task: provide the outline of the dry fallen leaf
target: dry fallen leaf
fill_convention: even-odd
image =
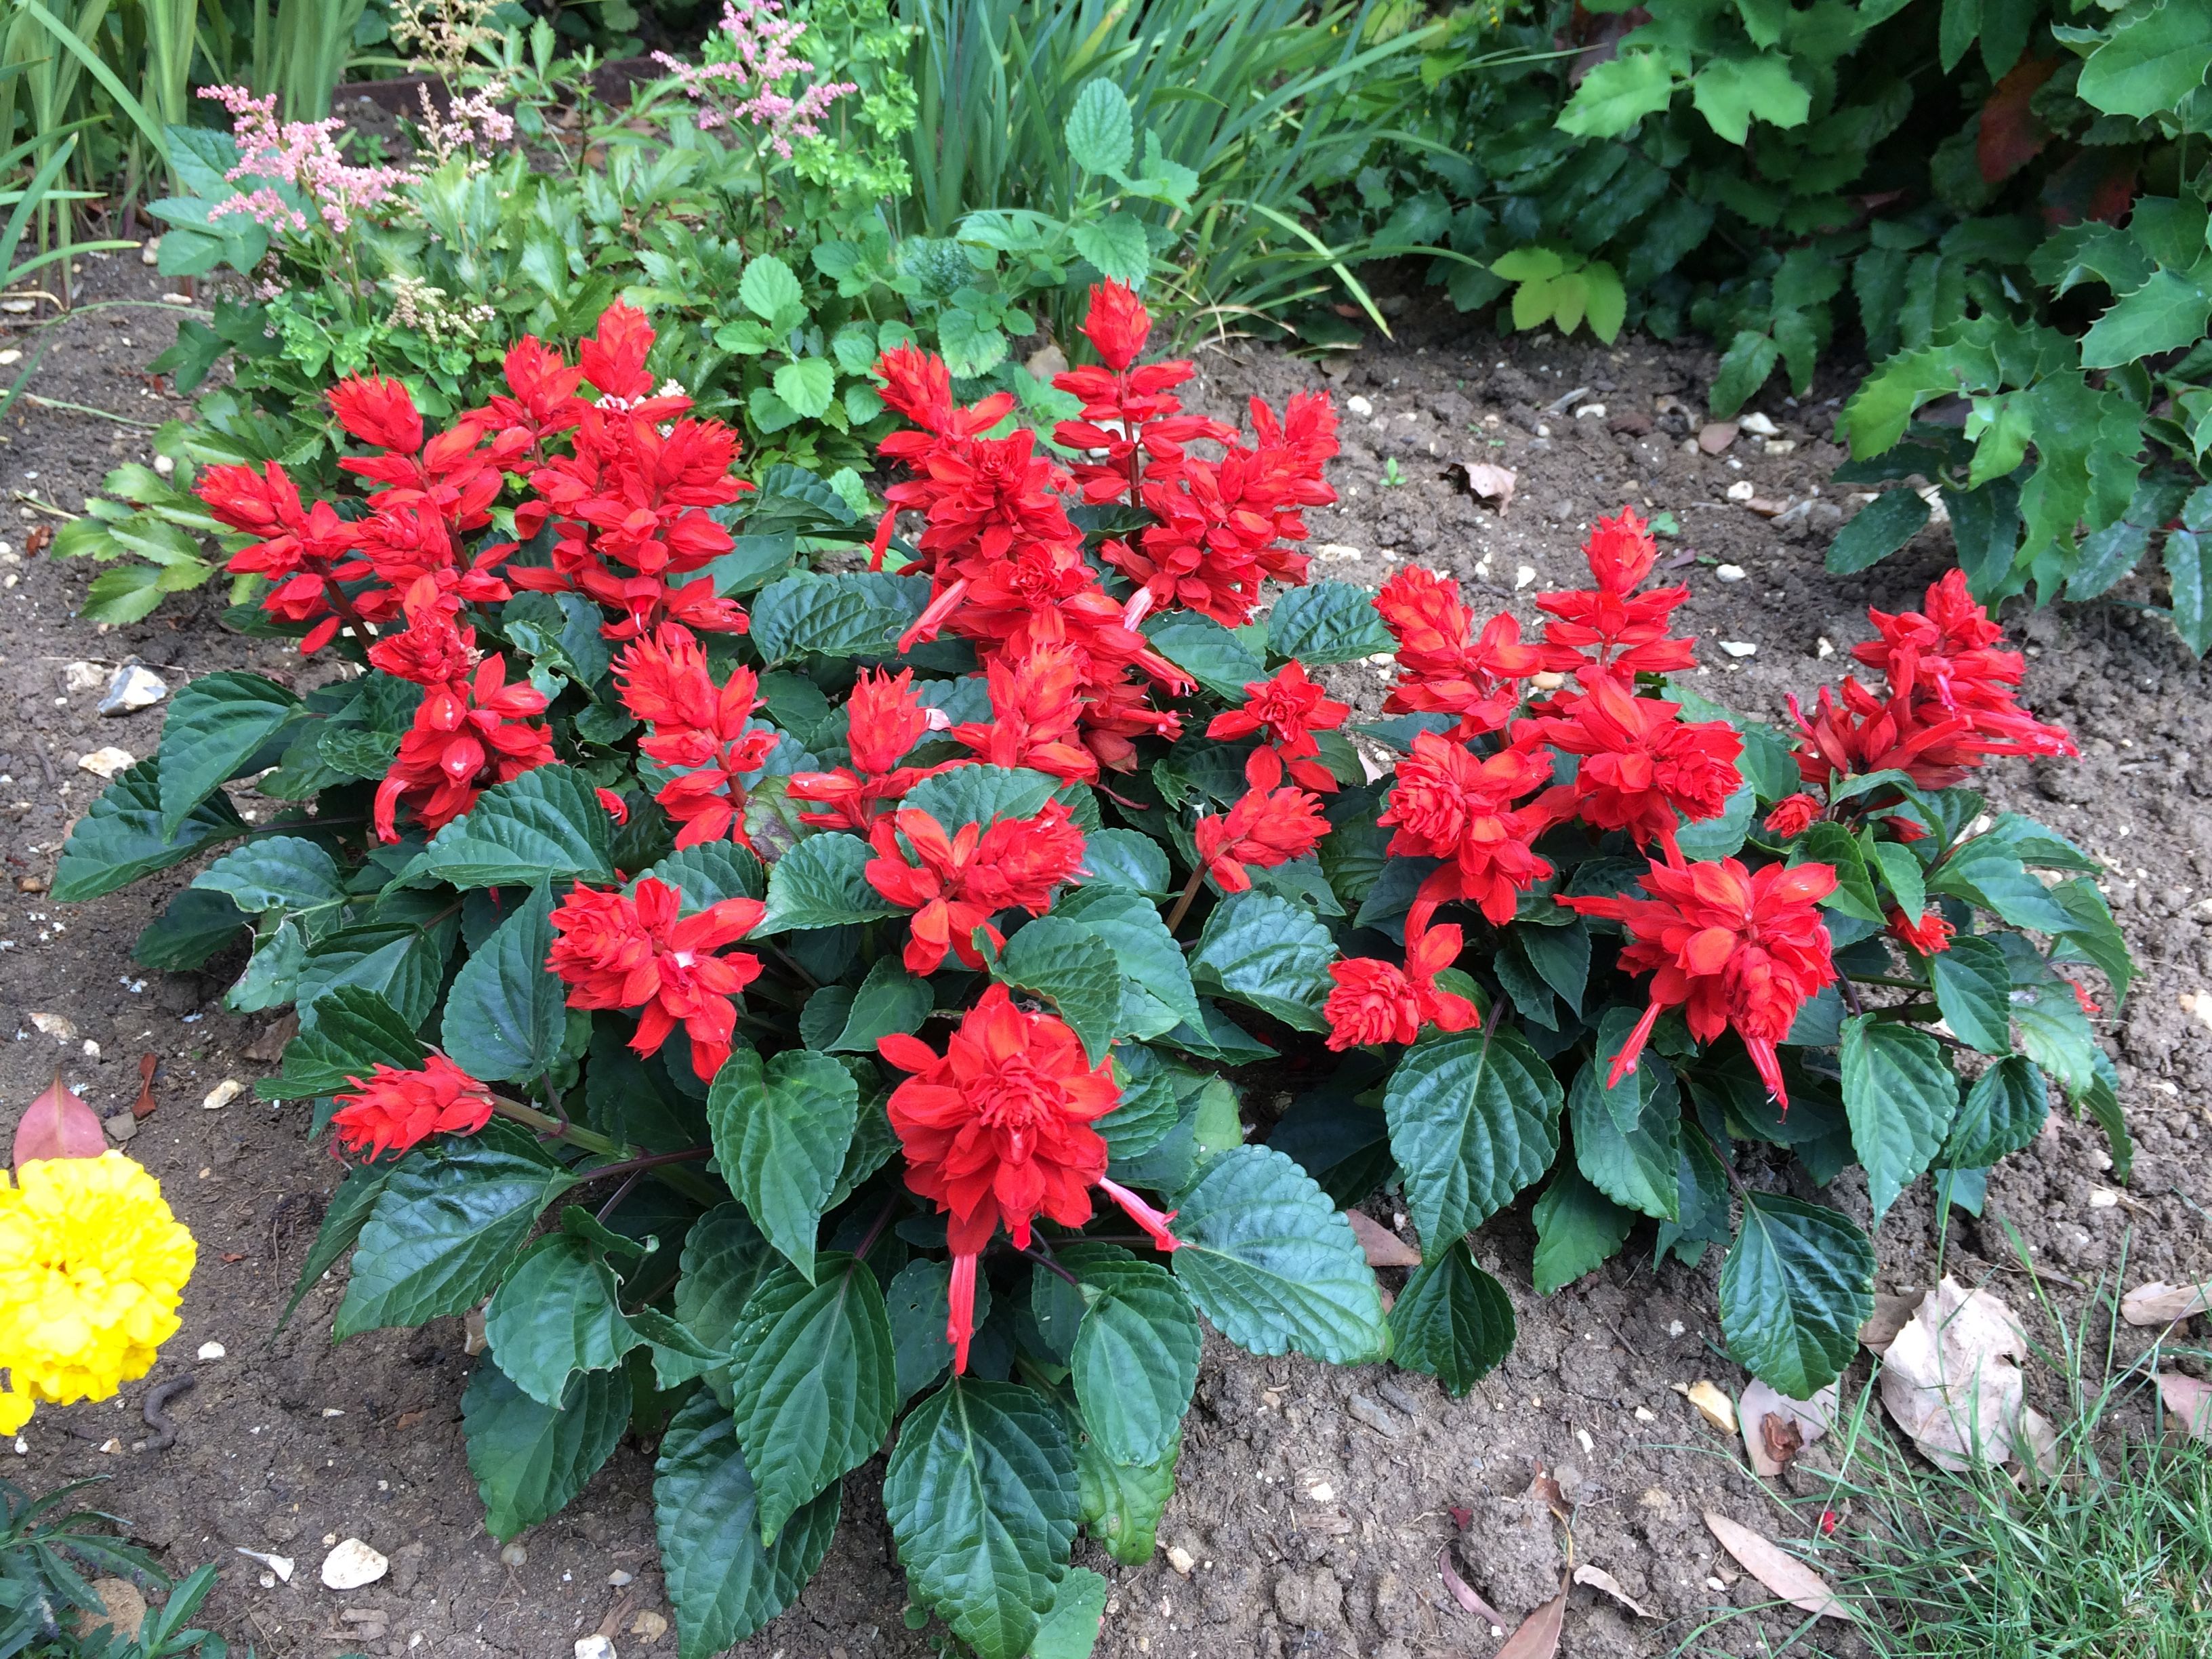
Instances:
[[[2161,1371],[2157,1378],[2162,1404],[2191,1437],[2212,1441],[2212,1383],[2179,1373]]]
[[[2121,1305],[2122,1317],[2132,1325],[2145,1326],[2168,1324],[2212,1310],[2212,1282],[2179,1286],[2154,1280],[2125,1294]]]
[[[1419,1250],[1407,1243],[1374,1218],[1355,1209],[1345,1212],[1371,1267],[1409,1267],[1420,1266],[1422,1259]]]
[[[2016,1363],[2028,1353],[2025,1334],[2007,1304],[1986,1290],[1966,1291],[1947,1275],[1888,1346],[1880,1378],[1882,1405],[1924,1454],[1941,1467],[1960,1473],[1978,1460],[2002,1465],[2016,1455],[2026,1383]]]
[[[299,1020],[295,1012],[287,1012],[266,1028],[240,1051],[244,1058],[272,1064],[281,1061],[285,1048],[299,1030]]]
[[[1542,1500],[1562,1523],[1571,1523],[1571,1511],[1560,1485],[1542,1463],[1534,1464],[1534,1474],[1527,1495]]]
[[[1878,1355],[1884,1354],[1898,1333],[1914,1315],[1926,1297],[1924,1292],[1915,1292],[1907,1296],[1876,1292],[1875,1312],[1862,1328],[1858,1337],[1862,1344]]]
[[[1806,1613],[1850,1620],[1854,1615],[1849,1607],[1839,1600],[1819,1573],[1751,1528],[1709,1510],[1703,1515],[1706,1524],[1729,1555],[1771,1593]]]
[[[159,1066],[158,1056],[150,1052],[142,1055],[139,1067],[142,1087],[131,1109],[133,1119],[142,1121],[151,1115],[158,1107],[152,1086]]]
[[[1499,1650],[1494,1659],[1552,1659],[1559,1650],[1569,1585],[1564,1577],[1559,1595],[1531,1613]]]
[[[1700,1379],[1691,1385],[1674,1385],[1698,1410],[1713,1428],[1724,1434],[1732,1435],[1736,1432],[1737,1425],[1734,1406],[1726,1395],[1709,1380]]]
[[[1658,1616],[1631,1596],[1613,1577],[1604,1570],[1588,1564],[1577,1566],[1573,1573],[1573,1582],[1595,1588],[1605,1593],[1640,1617],[1651,1618]]]
[[[55,533],[52,526],[42,523],[33,527],[25,536],[25,552],[34,556],[43,552],[51,545]]]
[[[1771,498],[1754,495],[1743,504],[1753,513],[1766,518],[1775,518],[1787,511],[1790,504],[1787,500],[1777,501]]]
[[[1462,1610],[1485,1620],[1493,1629],[1503,1629],[1505,1619],[1457,1572],[1448,1548],[1439,1552],[1437,1565],[1439,1573],[1448,1590]]]
[[[1494,501],[1500,517],[1504,516],[1515,494],[1518,477],[1515,471],[1487,461],[1453,462],[1453,468],[1462,473],[1468,491],[1480,499]]]
[[[1837,1387],[1832,1383],[1806,1401],[1793,1401],[1756,1378],[1745,1389],[1738,1404],[1741,1430],[1750,1462],[1761,1478],[1776,1478],[1803,1446],[1820,1440],[1832,1425],[1838,1399]]]
[[[1735,441],[1739,431],[1738,422],[1732,421],[1708,422],[1700,428],[1696,441],[1700,449],[1706,454],[1718,456]]]

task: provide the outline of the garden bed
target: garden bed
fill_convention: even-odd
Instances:
[[[337,1275],[271,1336],[337,1167],[301,1137],[298,1109],[202,1098],[272,1069],[266,1024],[222,1011],[222,973],[161,977],[131,963],[130,944],[182,877],[64,911],[21,884],[49,879],[68,824],[101,787],[77,760],[106,745],[151,753],[161,711],[101,720],[66,665],[139,656],[168,680],[241,665],[287,682],[300,670],[288,648],[222,632],[216,592],[188,595],[142,623],[100,631],[71,619],[90,568],[31,560],[0,611],[0,749],[11,880],[0,923],[5,1099],[27,1102],[58,1065],[103,1114],[129,1114],[144,1054],[157,1057],[156,1109],[130,1142],[202,1244],[184,1325],[149,1386],[191,1370],[172,1449],[136,1453],[143,1388],[112,1406],[42,1413],[13,1475],[34,1489],[87,1474],[115,1477],[97,1498],[179,1569],[222,1557],[214,1623],[266,1652],[564,1656],[580,1634],[605,1632],[624,1656],[675,1650],[632,1628],[668,1610],[655,1575],[648,1455],[625,1445],[576,1504],[505,1552],[486,1534],[463,1455],[459,1400],[471,1364],[459,1321],[329,1344]],[[1575,1549],[1669,1622],[1637,1621],[1591,1589],[1574,1591],[1565,1651],[1593,1656],[1667,1651],[1718,1604],[1763,1601],[1698,1524],[1708,1508],[1785,1536],[1789,1518],[1758,1497],[1736,1443],[1717,1435],[1670,1385],[1710,1377],[1734,1394],[1744,1376],[1717,1352],[1717,1262],[1653,1270],[1641,1245],[1548,1301],[1529,1295],[1525,1204],[1483,1231],[1476,1255],[1512,1291],[1522,1334],[1511,1357],[1458,1401],[1415,1374],[1253,1358],[1211,1341],[1159,1558],[1133,1571],[1080,1550],[1114,1584],[1100,1654],[1489,1651],[1487,1631],[1455,1607],[1436,1570],[1467,1509],[1462,1571],[1509,1616],[1550,1595],[1564,1559],[1540,1502],[1523,1495],[1540,1462],[1575,1505]],[[1730,705],[1778,720],[1785,696],[1840,679],[1868,604],[1907,609],[1948,560],[1943,532],[1863,577],[1827,576],[1832,404],[1767,409],[1790,452],[1768,455],[1747,434],[1718,456],[1689,453],[1662,398],[1702,409],[1712,355],[1634,340],[1614,350],[1544,337],[1502,341],[1413,307],[1397,331],[1331,365],[1347,414],[1335,507],[1311,514],[1319,571],[1375,586],[1407,560],[1431,565],[1530,620],[1529,596],[1576,579],[1583,529],[1626,501],[1674,515],[1701,658]],[[2024,618],[2029,706],[2075,731],[2084,763],[1993,768],[1992,798],[2033,811],[2112,866],[2105,887],[2144,972],[2112,1036],[2138,1158],[2122,1188],[2096,1129],[2063,1119],[1990,1176],[1986,1218],[1939,1231],[1925,1183],[1900,1200],[1879,1231],[1882,1291],[1929,1284],[1938,1267],[2029,1303],[2003,1224],[2018,1228],[2061,1312],[2078,1316],[2100,1275],[2180,1280],[2212,1275],[2212,1186],[2201,1151],[2209,1035],[2182,1006],[2209,974],[2198,941],[2212,839],[2199,845],[2192,751],[2212,735],[2203,669],[2139,611],[2106,605]],[[854,1498],[830,1560],[793,1610],[738,1651],[872,1655],[928,1651],[902,1625],[902,1582],[875,1505]],[[16,410],[0,462],[9,488],[73,511],[111,465],[147,457],[141,432],[62,411]],[[165,339],[161,312],[93,313],[63,326],[39,389],[150,421],[182,410],[142,396],[137,369]],[[1198,405],[1221,416],[1324,378],[1304,361],[1240,346],[1201,354]],[[341,1596],[317,1582],[327,1542],[351,1535],[392,1558],[386,1580]],[[1449,463],[1480,459],[1516,471],[1504,514],[1470,495]],[[140,266],[88,262],[94,295],[145,297]],[[1771,1620],[1716,1631],[1705,1650],[1748,1654],[1786,1626]],[[1335,672],[1335,690],[1371,715],[1383,680],[1358,664]],[[234,1547],[294,1557],[298,1571],[270,1588]],[[1773,521],[1725,495],[1740,481],[1764,504],[1810,504]],[[1826,1449],[1814,1447],[1788,1483],[1814,1492]],[[1828,1195],[1867,1219],[1856,1172]],[[1578,387],[1604,416],[1546,411]],[[18,552],[31,522],[12,510],[1,536]],[[35,1028],[33,1012],[65,1017],[66,1041]],[[2046,1409],[2058,1378],[2030,1367]]]

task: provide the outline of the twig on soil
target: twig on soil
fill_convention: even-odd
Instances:
[[[39,407],[90,416],[135,428],[149,431],[158,430],[162,423],[143,422],[90,405],[25,392],[17,394],[22,402]]]
[[[10,492],[10,499],[52,516],[72,522],[80,515],[72,514],[28,492],[16,490]]]

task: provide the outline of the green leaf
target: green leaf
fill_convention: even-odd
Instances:
[[[346,895],[336,862],[321,845],[295,836],[267,837],[221,856],[193,879],[192,888],[229,895],[240,909],[252,915],[276,909],[304,909],[341,903]]]
[[[2161,557],[2172,584],[2172,622],[2177,632],[2192,653],[2201,658],[2212,645],[2212,558],[2206,557],[2205,538],[2188,531],[2174,531],[2166,538]]]
[[[1932,511],[1928,502],[1911,488],[1898,488],[1881,493],[1836,532],[1826,554],[1826,568],[1832,574],[1846,574],[1866,569],[1899,550],[1928,523]]]
[[[2173,110],[2204,82],[2208,65],[2212,65],[2212,37],[2202,12],[2187,0],[2166,0],[2166,3],[2118,24],[2083,64],[2076,88],[2077,96],[2105,113],[2145,118]]]
[[[1562,1093],[1551,1068],[1516,1031],[1489,1027],[1417,1045],[1398,1062],[1382,1097],[1393,1152],[1403,1174],[1409,1209],[1423,1239],[1444,1239],[1473,1230],[1540,1177],[1558,1154]]]
[[[556,936],[550,921],[555,902],[550,888],[540,887],[508,917],[460,968],[449,994],[440,1026],[449,1054],[462,1068],[483,1081],[526,1081],[546,1076],[560,1059],[568,1025],[565,984],[545,966]]]
[[[58,902],[75,903],[106,895],[149,874],[189,860],[213,842],[246,833],[249,829],[226,795],[216,793],[188,815],[180,827],[165,826],[161,811],[159,755],[134,765],[112,781],[71,830],[58,866],[50,896]]]
[[[1202,1312],[1231,1340],[1259,1355],[1279,1354],[1291,1348],[1330,1363],[1358,1363],[1378,1357],[1383,1346],[1383,1316],[1376,1283],[1351,1227],[1311,1179],[1287,1158],[1264,1146],[1245,1146],[1220,1153],[1180,1200],[1174,1230],[1182,1244],[1170,1261]]]
[[[2002,951],[1988,939],[1966,934],[1951,939],[1949,947],[1927,961],[1936,1002],[1947,1024],[1960,1038],[1984,1052],[2002,1056],[2010,1053],[2010,973]]]
[[[1093,1066],[1103,1060],[1112,1041],[1121,1033],[1122,981],[1119,959],[1103,939],[1079,922],[1049,915],[1027,922],[1012,936],[991,970],[992,977],[1010,987],[1028,991],[1048,1000],[1084,1044],[1085,1053]]]
[[[520,1152],[508,1137],[481,1134],[430,1152],[412,1152],[392,1173],[362,1231],[351,1265],[349,1283],[332,1328],[337,1339],[379,1328],[419,1325],[435,1316],[464,1313],[495,1288],[544,1208],[575,1182],[573,1176],[531,1152]]]
[[[1267,894],[1249,891],[1228,896],[1211,912],[1188,966],[1194,984],[1254,1006],[1301,1030],[1321,1031],[1328,1028],[1320,1009],[1332,986],[1328,969],[1338,954],[1328,927],[1304,908]]]
[[[890,1432],[897,1402],[892,1333],[881,1291],[866,1262],[847,1255],[825,1255],[820,1284],[811,1285],[795,1272],[780,1267],[765,1279],[747,1305],[733,1372],[737,1436],[758,1493],[760,1537],[773,1546],[787,1521],[805,1504],[876,1453]]]
[[[925,811],[950,834],[969,823],[988,824],[1000,819],[1028,819],[1041,812],[1060,787],[1058,780],[1034,770],[972,764],[958,767],[919,783],[901,799],[900,805]]]
[[[468,814],[440,830],[420,858],[424,872],[465,889],[568,882],[571,878],[601,883],[612,880],[610,818],[582,772],[564,765],[547,764],[483,791]]]
[[[1863,832],[1870,872],[1877,872],[1907,917],[1917,919],[1926,909],[1923,871],[1919,860],[1908,847],[1890,842],[1873,842],[1871,827]]]
[[[1870,1015],[1858,1015],[1844,1021],[1839,1052],[1844,1106],[1850,1125],[1853,1147],[1867,1172],[1869,1198],[1876,1224],[1900,1194],[1929,1167],[1948,1131],[1958,1106],[1958,1080],[1933,1034]]]
[[[319,939],[300,964],[295,987],[295,1000],[305,1020],[331,990],[351,985],[381,994],[410,1025],[418,1025],[430,1017],[444,974],[445,941],[408,923],[377,923],[342,929]]]
[[[1717,136],[1732,147],[1747,143],[1750,120],[1756,118],[1785,128],[1804,125],[1809,112],[1811,94],[1791,75],[1789,58],[1777,53],[1747,58],[1717,58],[1698,71],[1692,82],[1692,103]]]
[[[1510,1352],[1516,1328],[1511,1302],[1498,1280],[1474,1263],[1466,1238],[1451,1238],[1440,1252],[1432,1253],[1413,1274],[1390,1310],[1391,1358],[1395,1365],[1434,1375],[1449,1395],[1462,1398]]]
[[[793,846],[770,867],[765,915],[753,931],[756,936],[842,926],[901,914],[899,908],[883,897],[866,879],[864,870],[873,856],[867,842],[848,834],[826,833],[811,836]]]
[[[1382,623],[1370,592],[1349,583],[1325,580],[1285,592],[1276,603],[1267,619],[1269,650],[1278,657],[1299,660],[1310,667],[1346,662],[1395,650],[1395,642]]]
[[[915,1408],[902,1425],[884,1483],[884,1504],[914,1596],[945,1619],[956,1636],[984,1659],[1022,1659],[1029,1651],[1074,1537],[1079,1514],[1073,1453],[1058,1416],[1044,1398],[1018,1385],[955,1378]]]
[[[1723,1269],[1720,1288],[1720,1318],[1730,1355],[1788,1398],[1805,1400],[1835,1380],[1853,1357],[1860,1328],[1874,1312],[1875,1251],[1869,1237],[1836,1210],[1755,1190],[1746,1194],[1740,1230]]]
[[[1613,1202],[1648,1216],[1668,1221],[1679,1219],[1680,1096],[1672,1069],[1662,1057],[1648,1052],[1617,1089],[1607,1090],[1605,1078],[1634,1018],[1629,1010],[1610,1010],[1597,1054],[1577,1074],[1567,1097],[1577,1165],[1584,1177]]]
[[[1116,1255],[1068,1252],[1068,1262],[1082,1282],[1088,1305],[1076,1330],[1072,1358],[1073,1382],[1085,1425],[1109,1458],[1121,1464],[1154,1464],[1173,1451],[1195,1385],[1203,1335],[1188,1294],[1173,1274],[1156,1265]]]
[[[1144,222],[1131,212],[1115,211],[1097,219],[1077,222],[1071,227],[1068,238],[1076,252],[1097,268],[1102,276],[1140,288],[1152,270],[1152,257]]]
[[[1041,1620],[1028,1659],[1091,1659],[1103,1625],[1109,1586],[1103,1577],[1085,1567],[1070,1567],[1055,1587],[1053,1601]]]
[[[2034,1143],[2051,1112],[2047,1085],[2042,1072],[2025,1056],[2009,1055],[1987,1069],[1969,1090],[1953,1123],[1937,1162],[1946,1168],[1983,1169]]]
[[[1111,829],[1091,832],[1085,839],[1083,866],[1076,879],[1085,884],[1097,884],[1154,896],[1168,892],[1171,874],[1166,853],[1152,837],[1133,830]]]
[[[859,989],[848,994],[847,1009],[829,1041],[813,1045],[831,1051],[874,1054],[879,1037],[891,1033],[913,1033],[927,1018],[934,1002],[929,982],[905,973],[896,954],[887,954],[875,961]],[[844,988],[830,987],[815,994],[819,997]]]
[[[1123,993],[1119,1026],[1125,1033],[1142,1038],[1161,1036],[1184,1024],[1200,1029],[1204,1024],[1188,964],[1178,945],[1167,930],[1158,907],[1149,897],[1128,890],[1097,885],[1065,892],[1055,903],[1054,914],[1078,921],[1105,941],[1119,963]]]
[[[810,1282],[814,1277],[814,1249],[822,1211],[839,1175],[859,1117],[859,1085],[844,1066],[825,1055],[797,1049],[782,1051],[763,1065],[756,1050],[738,1046],[711,1086],[707,1111],[718,1166],[763,1234]]]
[[[628,1376],[619,1370],[586,1372],[574,1378],[560,1406],[549,1407],[532,1399],[488,1359],[477,1363],[461,1403],[467,1459],[486,1510],[486,1527],[502,1541],[550,1517],[576,1496],[614,1449],[629,1420],[632,1389]]]
[[[1157,1529],[1175,1489],[1176,1469],[1181,1449],[1180,1432],[1172,1451],[1158,1463],[1151,1465],[1121,1465],[1109,1458],[1097,1441],[1086,1438],[1076,1451],[1083,1524],[1105,1545],[1113,1559],[1126,1565],[1143,1566],[1157,1553]]]
[[[2212,262],[2189,270],[2159,270],[2140,288],[2120,297],[2098,318],[2081,340],[2081,362],[2086,368],[2112,368],[2191,346],[2204,336],[2208,317],[2212,315]]]
[[[726,1202],[709,1211],[695,1223],[685,1240],[674,1297],[676,1314],[682,1323],[706,1345],[726,1352],[732,1348],[744,1319],[744,1310],[756,1290],[780,1266],[773,1249],[738,1203]]]
[[[764,660],[773,663],[814,653],[839,657],[887,658],[896,653],[898,637],[918,618],[930,595],[926,579],[875,572],[851,572],[830,574],[795,574],[767,585],[752,601],[750,637]]]
[[[2093,882],[2078,879],[2057,884],[2049,891],[2074,920],[2075,925],[2057,939],[2058,957],[2086,959],[2106,974],[2117,1000],[2124,1000],[2135,979],[2135,967],[2125,942],[2105,901]]]
[[[835,364],[821,357],[805,357],[779,366],[772,380],[775,392],[802,419],[817,419],[828,409],[836,392],[836,373]]]
[[[726,842],[702,843],[674,852],[644,872],[680,890],[684,914],[690,914],[732,897],[765,898],[766,872],[759,860],[744,848]]]
[[[772,322],[787,310],[804,307],[804,295],[798,279],[786,263],[773,254],[761,254],[749,260],[740,279],[738,298],[746,308],[765,322]]]
[[[1231,704],[1241,704],[1245,699],[1244,686],[1267,678],[1266,667],[1238,636],[1219,623],[1195,611],[1178,611],[1149,619],[1143,629],[1152,647],[1212,692]]]
[[[1636,1218],[1634,1212],[1618,1206],[1587,1182],[1574,1167],[1562,1162],[1533,1209],[1537,1241],[1533,1260],[1533,1284],[1539,1295],[1549,1295],[1596,1268],[1620,1250]]]
[[[199,968],[239,938],[250,923],[226,894],[187,889],[173,896],[161,915],[140,933],[131,949],[132,960],[146,967],[173,972]]]
[[[173,696],[163,726],[160,755],[159,795],[163,830],[173,837],[198,807],[230,779],[248,769],[248,763],[302,705],[291,692],[258,675],[226,670],[195,679]]]
[[[1618,271],[1605,260],[1592,260],[1581,272],[1586,287],[1585,320],[1592,333],[1609,346],[1616,340],[1626,319],[1626,293]]]
[[[2014,926],[2054,935],[2068,931],[2072,917],[2035,878],[2027,873],[2020,857],[1985,835],[1961,845],[1931,871],[1926,885],[1930,893],[1965,899],[1991,911]]]
[[[617,1277],[597,1250],[580,1238],[556,1233],[539,1242],[514,1267],[492,1298],[485,1315],[484,1338],[499,1368],[524,1394],[548,1407],[559,1407],[574,1373],[611,1369],[641,1340],[629,1327],[618,1304]]]
[[[1764,386],[1781,358],[1778,346],[1769,335],[1747,329],[1738,331],[1723,355],[1709,394],[1709,406],[1715,416],[1724,418],[1732,416]]]
[[[654,1506],[661,1572],[676,1616],[679,1659],[708,1659],[764,1627],[793,1603],[826,1555],[839,1519],[840,1490],[835,1484],[788,1519],[772,1547],[761,1546],[757,1492],[737,1439],[732,1415],[710,1390],[701,1389],[679,1409],[663,1435],[655,1464]]]
[[[1667,109],[1675,85],[1675,72],[1668,52],[1630,50],[1596,64],[1583,80],[1555,123],[1560,130],[1583,137],[1612,138],[1627,132],[1645,117]]]
[[[1097,175],[1127,171],[1134,157],[1134,130],[1128,99],[1114,82],[1101,76],[1085,82],[1078,94],[1062,131],[1069,156],[1078,167]]]
[[[1887,921],[1857,842],[1840,823],[1824,822],[1815,823],[1790,843],[1789,862],[1792,866],[1809,861],[1828,864],[1834,871],[1838,885],[1822,902],[1825,907],[1880,927]]]
[[[353,1078],[367,1079],[380,1062],[404,1071],[419,1067],[427,1051],[413,1028],[380,994],[356,985],[336,988],[319,1000],[300,1030],[284,1048],[281,1077],[263,1081],[257,1091],[264,1099],[284,1100],[331,1095],[346,1087]]]

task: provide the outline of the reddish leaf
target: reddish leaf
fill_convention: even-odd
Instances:
[[[14,1166],[20,1169],[29,1161],[62,1158],[98,1158],[107,1149],[101,1121],[79,1097],[65,1087],[58,1072],[52,1085],[27,1108],[15,1129],[12,1152]]]
[[[1449,1549],[1440,1551],[1437,1563],[1439,1574],[1455,1602],[1466,1612],[1484,1620],[1493,1627],[1503,1628],[1504,1617],[1488,1603],[1458,1572],[1451,1559]]]
[[[153,1084],[158,1067],[158,1057],[150,1052],[142,1055],[139,1069],[142,1083],[141,1090],[131,1108],[133,1119],[141,1121],[151,1115],[158,1105],[153,1091]]]
[[[1500,1649],[1495,1659],[1553,1659],[1559,1650],[1569,1584],[1564,1577],[1559,1595],[1531,1613]]]
[[[1994,185],[2008,177],[2039,153],[2049,135],[2030,106],[2033,95],[2057,68],[2057,58],[2023,58],[1999,82],[1984,106],[1977,137],[1977,159],[1984,181]]]
[[[2042,213],[2048,225],[2054,228],[2092,220],[2114,223],[2125,214],[2135,196],[2136,169],[2130,151],[2113,147],[2084,149],[2053,172],[2044,185]]]
[[[1422,1258],[1419,1251],[1404,1242],[1379,1222],[1356,1209],[1344,1212],[1371,1267],[1409,1267],[1420,1266]]]

